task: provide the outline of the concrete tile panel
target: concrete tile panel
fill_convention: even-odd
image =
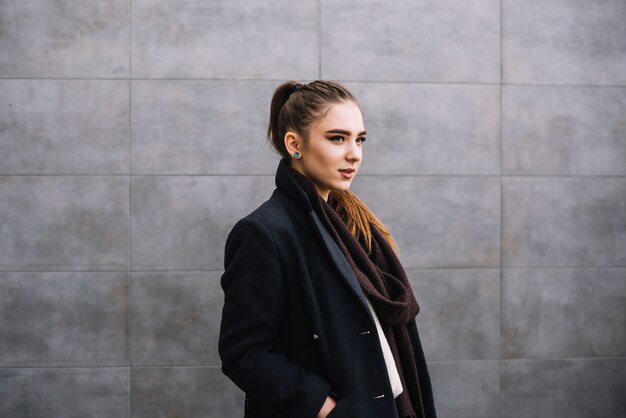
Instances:
[[[270,100],[278,82],[267,81],[133,81],[132,115],[133,147],[133,172],[145,174],[274,174],[280,157],[272,151],[265,135],[269,118]]]
[[[626,97],[626,88],[606,87],[569,87],[505,86],[503,97],[503,161],[505,174],[585,175],[626,175]]]
[[[88,418],[130,418],[129,408],[130,398],[130,373],[128,368],[42,368],[38,369],[20,368],[0,368],[0,417],[55,418]]]
[[[310,79],[317,78],[319,65],[319,6],[317,1],[308,0],[295,3],[285,0],[266,2],[251,0],[223,0],[208,2],[189,0],[173,2],[166,0],[133,0],[132,71],[135,77],[164,78],[168,77],[213,78],[259,78],[280,79],[301,78]]]
[[[244,406],[244,394],[227,378],[223,375],[218,367],[171,367],[167,368],[134,368],[132,372],[132,417],[137,418],[170,417],[201,418],[209,417],[230,418],[238,418],[243,416]]]
[[[132,178],[132,257],[134,270],[223,270],[223,255],[225,242],[228,234],[236,222],[270,197],[275,187],[273,176],[137,176]]]
[[[553,266],[557,267],[594,266],[626,266],[626,178],[539,178],[505,178],[503,188],[503,265],[511,267]]]
[[[353,183],[353,190],[387,226],[400,246],[400,256],[405,268],[444,267],[498,267],[500,262],[500,179],[492,177],[446,177],[362,176]]]
[[[0,109],[0,174],[121,174],[129,172],[129,122],[128,81],[92,80],[0,80]]]
[[[18,1],[2,0],[0,4],[0,25],[2,32],[0,39],[0,77],[129,77],[129,4],[127,0],[110,0],[77,3],[71,0],[44,1],[40,0],[22,0]]]
[[[481,0],[469,2],[460,0],[448,0],[435,2],[406,0],[390,2],[356,2],[352,0],[322,1],[322,32],[321,37],[322,77],[328,79],[393,81],[500,82],[500,3],[494,0]]]
[[[501,417],[529,418],[543,416],[548,417],[593,418],[613,418],[626,416],[626,398],[623,393],[626,386],[626,359],[622,358],[570,359],[543,361],[522,360],[502,362],[501,389]]]
[[[503,76],[505,82],[519,83],[567,84],[626,85],[626,3],[622,0],[608,0],[601,2],[590,2],[583,0],[554,0],[547,2],[531,2],[523,0],[504,0],[503,5]]]
[[[621,356],[626,355],[626,269],[622,268],[590,269],[505,269],[503,278],[502,295],[502,354],[503,358],[539,358]]]
[[[476,269],[466,270],[441,269],[437,270],[407,270],[412,288],[421,309],[417,317],[417,322],[426,357],[428,361],[450,360],[497,359],[500,355],[499,341],[500,337],[500,275],[498,269]]]
[[[366,128],[368,133],[361,173],[368,174],[500,174],[500,89],[494,86],[474,85],[448,85],[393,83],[348,83],[348,87],[353,91],[362,109]]]
[[[499,388],[499,361],[463,361],[461,362],[430,362],[429,367],[437,411],[437,416],[441,418],[461,418],[474,417],[478,418],[499,416],[498,406]]]
[[[11,272],[0,274],[0,361],[0,366],[101,365],[128,365],[128,281],[127,272],[45,272],[39,273]]]
[[[0,176],[0,265],[1,270],[77,270],[100,269],[126,269],[129,262],[129,186],[127,177],[83,176]]]
[[[132,288],[133,302],[132,313],[133,365],[164,365],[168,364],[183,365],[220,365],[217,346],[223,298],[220,282],[221,272],[134,272]]]

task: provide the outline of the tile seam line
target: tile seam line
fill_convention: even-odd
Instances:
[[[275,83],[284,82],[284,79],[277,79],[269,78],[265,79],[253,78],[220,78],[164,77],[160,78],[132,77],[111,78],[103,77],[6,77],[0,77],[0,80],[49,81],[132,81],[148,81],[205,82],[249,82],[253,83],[264,82],[270,82]],[[339,79],[343,83],[376,84],[400,84],[404,85],[408,84],[419,85],[452,85],[475,86],[490,86],[497,87],[502,84],[498,82],[470,82],[448,81],[413,81],[399,80],[395,81],[389,80],[377,80]],[[319,73],[321,79],[321,69]]]
[[[464,267],[407,267],[404,269],[408,271],[412,270],[416,271],[431,270],[474,270],[548,270],[569,270],[600,269],[614,269],[618,270],[626,268],[626,264],[624,265],[589,266],[517,266],[509,267],[503,266],[481,267],[470,266]]]
[[[583,83],[579,84],[571,83],[540,83],[518,82],[502,82],[456,81],[452,80],[448,81],[420,80],[372,80],[350,79],[339,79],[344,83],[381,84],[404,84],[427,85],[465,85],[492,86],[496,87],[503,86],[548,87],[571,87],[626,88],[626,84],[593,84]],[[69,81],[175,81],[221,81],[244,82],[283,82],[284,78],[209,78],[187,77],[25,77],[21,76],[19,77],[0,77],[0,80],[20,80]]]
[[[514,270],[597,270],[606,270],[613,269],[617,270],[626,269],[626,265],[598,265],[594,266],[588,265],[564,265],[560,266],[497,266],[479,267],[473,266],[445,267],[404,267],[408,271],[455,271]],[[136,269],[130,270],[126,269],[114,270],[84,270],[86,269],[77,270],[65,269],[50,269],[0,269],[0,273],[69,273],[124,273],[128,274],[139,273],[220,273],[224,271],[223,269]]]
[[[502,383],[502,353],[503,319],[503,295],[502,286],[504,274],[503,265],[504,254],[503,249],[504,213],[504,158],[503,154],[504,150],[504,136],[503,100],[504,90],[504,65],[503,50],[504,36],[503,29],[504,23],[503,0],[499,0],[499,28],[500,34],[499,38],[500,42],[499,48],[500,72],[499,99],[499,129],[498,133],[499,137],[500,177],[500,211],[499,257],[498,292],[499,296],[498,303],[499,310],[498,315],[499,326],[498,328],[499,334],[497,339],[498,353],[498,380],[497,409],[498,417],[502,417],[502,394],[503,390]]]
[[[51,369],[129,369],[152,368],[205,368],[220,369],[222,365],[203,365],[199,364],[187,365],[160,365],[136,365],[132,366],[126,365],[74,365],[76,366],[68,365],[40,365],[18,366],[4,366],[0,365],[0,369],[44,369],[42,370]]]
[[[626,360],[626,355],[622,355],[610,356],[597,356],[593,357],[587,356],[556,357],[550,357],[540,358],[536,357],[518,358],[504,358],[500,361],[505,362],[546,362],[569,361],[583,361],[606,360]]]
[[[133,138],[132,107],[132,92],[133,84],[132,80],[133,70],[132,66],[133,62],[133,52],[132,48],[133,32],[133,1],[129,0],[128,4],[129,12],[129,34],[128,41],[129,53],[128,57],[129,63],[129,71],[128,86],[129,90],[128,99],[128,121],[129,125],[128,164],[128,225],[129,229],[128,234],[128,247],[129,251],[128,256],[128,298],[127,327],[128,331],[127,354],[129,364],[128,389],[129,393],[128,400],[128,416],[133,417],[133,343],[134,339],[133,336],[132,315],[133,309],[132,290],[133,286],[132,271],[132,259],[133,251],[132,246],[133,242],[132,237],[132,195],[133,188],[132,184],[133,162],[132,148]]]
[[[187,270],[183,269],[166,269],[156,270],[154,269],[150,270],[146,269],[130,270],[126,269],[114,270],[73,270],[69,269],[49,270],[41,269],[37,270],[29,269],[22,270],[16,269],[8,269],[6,270],[0,269],[0,273],[128,273],[143,273],[141,272],[150,273],[174,273],[178,272],[182,273],[187,272],[196,272],[200,273],[211,272],[223,272],[223,269],[191,269]]]
[[[453,359],[443,360],[428,360],[427,364],[442,363],[477,363],[481,362],[490,363],[499,362],[497,363],[512,362],[543,362],[566,361],[582,361],[605,360],[626,360],[626,355],[618,355],[616,356],[581,357],[557,357],[535,358],[504,358],[500,359],[496,358],[486,359],[463,359],[457,360]]]
[[[80,364],[76,365],[53,365],[26,365],[22,366],[18,365],[0,365],[0,369],[65,369],[129,369],[132,367],[128,364],[122,365],[97,365],[99,364],[91,365]]]
[[[317,38],[318,44],[318,79],[323,79],[322,74],[322,22],[322,0],[318,0],[318,40]]]
[[[0,273],[127,273],[130,271],[127,269],[114,269],[110,270],[106,269],[99,269],[93,270],[89,269],[71,270],[66,268],[64,269],[52,269],[44,270],[22,269],[24,270],[16,269],[0,269]]]
[[[563,270],[590,269],[622,269],[626,268],[626,265],[621,265],[570,265],[548,266],[489,266],[483,267],[469,266],[463,267],[465,266],[450,267],[442,266],[420,267],[405,267],[405,270],[413,270],[417,271],[430,270],[502,270]]]
[[[118,177],[122,178],[129,177],[133,178],[140,177],[274,177],[274,173],[164,173],[143,173],[121,174],[117,173],[109,174],[77,173],[70,174],[65,173],[0,173],[0,177]],[[626,174],[620,175],[599,174],[595,175],[545,175],[541,174],[533,175],[511,175],[494,173],[492,174],[360,174],[358,178],[404,177],[409,178],[490,178],[517,179],[532,179],[536,178],[541,179],[569,179],[626,179]]]
[[[158,364],[145,364],[129,366],[130,365],[85,365],[81,364],[77,365],[30,365],[26,366],[14,365],[0,365],[0,369],[98,369],[130,369],[153,368],[203,368],[220,369],[222,365],[214,364]],[[432,360],[428,361],[429,364],[442,363],[450,363],[509,362],[547,362],[570,361],[579,361],[626,360],[626,355],[616,355],[618,356],[574,357],[556,357],[534,358],[504,358],[500,360],[498,358],[486,359],[464,359]]]

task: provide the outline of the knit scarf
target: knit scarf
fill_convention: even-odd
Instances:
[[[293,169],[289,169],[290,174],[305,191],[316,212],[336,242],[352,269],[363,291],[373,306],[393,355],[404,391],[395,399],[399,418],[426,418],[413,347],[406,324],[415,318],[420,308],[413,294],[405,272],[395,252],[380,232],[371,224],[372,234],[371,251],[368,255],[365,245],[352,234],[345,223],[331,205],[321,198],[311,180]]]

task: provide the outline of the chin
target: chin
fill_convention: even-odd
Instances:
[[[349,183],[342,183],[335,185],[334,184],[333,190],[342,191],[344,191],[349,190],[351,186],[351,182],[347,182]]]

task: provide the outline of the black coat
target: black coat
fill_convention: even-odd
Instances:
[[[225,253],[225,271],[221,280],[225,298],[220,332],[219,347],[223,372],[246,393],[251,402],[260,404],[260,417],[285,418],[315,418],[328,394],[339,399],[329,418],[397,418],[395,403],[375,325],[359,283],[344,256],[315,212],[305,193],[290,175],[285,161],[281,159],[276,176],[276,189],[269,200],[236,224],[227,239]],[[428,396],[424,400],[428,418],[435,416],[429,377],[415,322],[408,323],[420,377],[420,384]]]

